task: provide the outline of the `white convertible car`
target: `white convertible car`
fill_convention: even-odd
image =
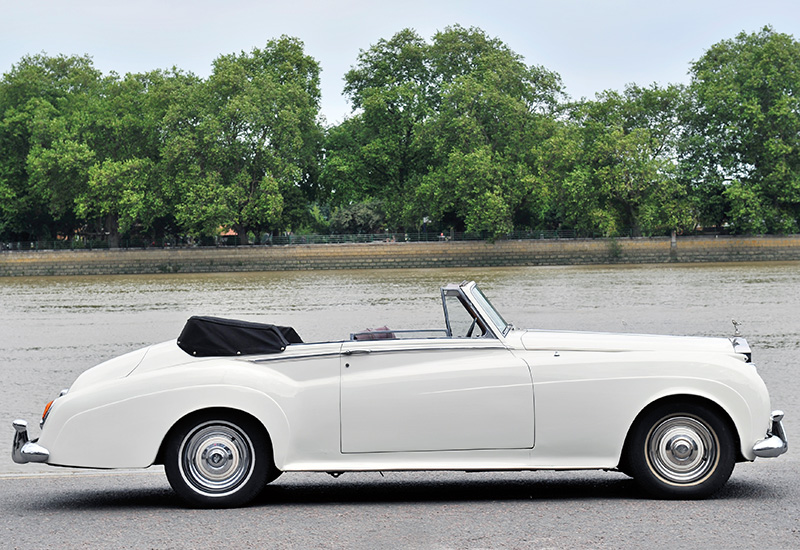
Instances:
[[[246,504],[283,471],[343,472],[405,470],[539,470],[595,469],[620,470],[632,476],[647,493],[660,498],[701,498],[724,486],[736,462],[781,455],[788,449],[780,411],[771,411],[768,392],[752,361],[745,339],[609,334],[516,329],[500,316],[473,281],[443,287],[444,328],[429,330],[370,329],[338,342],[304,343],[292,328],[206,317],[191,317],[178,339],[126,354],[88,370],[44,409],[39,440],[29,440],[26,421],[16,420],[12,456],[15,461],[92,468],[141,468],[163,463],[170,484],[183,499],[195,506],[226,507]]]

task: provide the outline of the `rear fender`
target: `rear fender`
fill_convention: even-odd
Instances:
[[[225,408],[241,411],[252,416],[264,425],[273,443],[276,465],[281,463],[289,440],[289,424],[281,407],[269,396],[251,388],[221,384],[210,384],[181,388],[167,389],[120,399],[108,398],[107,402],[84,408],[80,403],[91,399],[75,399],[64,403],[50,416],[39,442],[51,451],[48,463],[56,465],[99,468],[138,468],[150,466],[155,461],[162,442],[172,427],[183,418],[195,411],[212,408]]]

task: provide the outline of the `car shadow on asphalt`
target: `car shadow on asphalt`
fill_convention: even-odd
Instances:
[[[365,477],[368,474],[352,474],[353,479],[328,479],[319,474],[303,474],[299,480],[292,480],[293,474],[285,475],[265,489],[249,506],[257,508],[281,506],[357,505],[446,503],[537,501],[541,502],[558,501],[649,500],[638,488],[633,480],[619,474],[610,474],[606,477],[570,477],[568,473],[538,481],[534,472],[527,476],[517,475],[504,479],[503,474],[491,474],[489,478],[472,479],[472,475],[466,474],[447,479],[426,478],[423,473],[401,475],[401,479]],[[163,486],[139,487],[131,480],[115,488],[80,488],[80,479],[70,486],[49,491],[48,499],[41,500],[16,500],[15,507],[26,511],[141,509],[164,509],[187,508],[165,482]],[[748,480],[732,480],[710,500],[758,500],[778,497],[775,487]],[[316,482],[313,476],[321,476]],[[490,474],[475,474],[484,477]]]
[[[390,472],[385,480],[380,478],[348,480],[344,474],[340,480],[324,480],[317,482],[291,483],[289,479],[282,483],[280,478],[274,485],[267,486],[254,505],[326,503],[376,503],[505,501],[526,500],[562,500],[638,498],[638,489],[631,478],[617,476],[606,479],[550,479],[543,481],[536,480],[535,475],[507,477],[503,474],[466,474],[447,479],[426,478],[424,474],[411,475],[406,474],[400,479],[394,479]]]
[[[633,479],[620,474],[610,474],[606,477],[576,478],[563,473],[563,480],[557,475],[544,480],[537,480],[535,472],[526,477],[515,476],[509,479],[503,479],[503,474],[494,475],[491,479],[469,479],[469,475],[456,479],[443,481],[426,479],[393,481],[389,480],[359,481],[347,483],[292,483],[288,481],[268,486],[254,502],[254,506],[289,505],[343,503],[358,504],[389,503],[422,503],[500,501],[577,501],[600,500],[652,500],[649,496],[639,489]],[[774,487],[753,482],[731,480],[710,500],[776,498]]]

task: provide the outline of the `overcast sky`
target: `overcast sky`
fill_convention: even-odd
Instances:
[[[212,61],[221,54],[248,52],[283,34],[298,37],[305,43],[305,51],[320,62],[322,69],[322,112],[329,124],[341,121],[351,110],[341,94],[345,72],[355,64],[359,51],[410,26],[428,41],[436,31],[453,24],[478,27],[503,41],[530,65],[541,65],[560,74],[568,94],[574,98],[589,97],[606,89],[622,90],[628,82],[643,85],[688,82],[689,64],[716,42],[735,37],[740,31],[755,32],[767,24],[800,40],[800,3],[796,0],[676,0],[655,2],[644,0],[479,0],[410,0],[387,2],[360,0],[313,1],[309,0],[127,0],[0,0],[0,72],[7,73],[24,55],[44,52],[50,55],[91,55],[98,70],[123,74],[176,67],[203,77],[209,76]]]

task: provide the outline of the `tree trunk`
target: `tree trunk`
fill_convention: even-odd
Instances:
[[[118,218],[112,214],[108,214],[105,220],[105,231],[107,235],[107,240],[109,248],[119,248],[119,243],[120,239]]]
[[[244,246],[249,244],[248,233],[248,228],[242,225],[236,224],[233,228],[237,235],[237,239],[239,244]]]

